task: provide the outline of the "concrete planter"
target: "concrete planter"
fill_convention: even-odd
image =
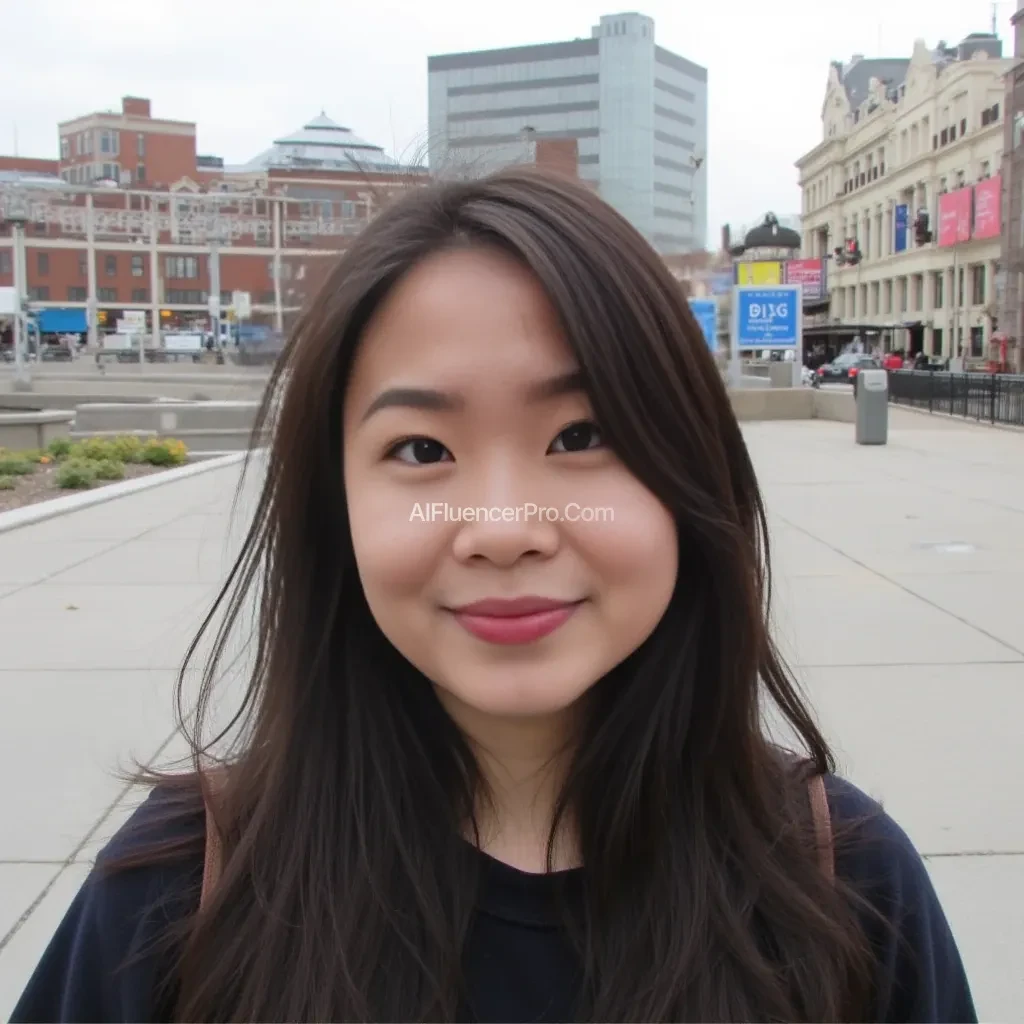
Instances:
[[[75,419],[75,412],[66,410],[27,411],[0,412],[0,447],[12,450],[45,449],[55,438],[70,437],[71,422]]]

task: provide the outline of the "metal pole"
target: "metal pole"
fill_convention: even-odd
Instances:
[[[283,314],[281,292],[281,265],[282,218],[281,201],[275,201],[273,207],[273,244],[274,248],[272,260],[273,272],[275,329],[278,334],[283,333]]]
[[[15,382],[26,383],[30,380],[27,372],[23,346],[27,339],[27,330],[24,322],[25,286],[25,269],[23,261],[24,247],[24,224],[15,220],[12,224],[12,236],[13,240],[12,263],[13,284],[15,300],[15,310],[13,324],[13,341],[15,360]]]
[[[97,315],[97,299],[96,264],[94,215],[93,196],[91,192],[86,195],[86,210],[85,214],[86,230],[87,278],[87,292],[88,344],[90,348],[95,349],[99,347],[99,341]]]
[[[160,284],[158,244],[159,240],[159,213],[156,196],[151,196],[149,202],[149,208],[151,220],[150,233],[150,268],[151,316],[153,345],[156,350],[161,347],[160,301],[159,288]]]
[[[210,280],[208,302],[208,307],[210,312],[215,346],[219,352],[221,348],[220,321],[220,275],[219,252],[219,239],[215,238],[210,242],[210,261],[209,276]]]

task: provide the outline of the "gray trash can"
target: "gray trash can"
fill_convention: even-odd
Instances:
[[[859,372],[856,381],[855,397],[856,411],[856,443],[866,445],[879,445],[887,443],[888,423],[888,373],[884,370],[865,369]]]

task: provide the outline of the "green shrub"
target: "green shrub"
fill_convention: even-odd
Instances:
[[[171,439],[154,439],[147,442],[143,447],[142,460],[154,466],[163,466],[180,465],[187,461],[187,449],[182,441]]]
[[[143,459],[144,442],[138,437],[133,435],[121,435],[110,440],[109,446],[111,457],[125,463],[141,463]]]
[[[95,463],[80,459],[70,459],[61,465],[56,474],[56,480],[58,487],[65,489],[89,489],[96,480],[96,468]]]
[[[0,456],[0,475],[7,476],[28,475],[33,473],[35,468],[33,463],[27,459],[18,455],[10,454]]]
[[[60,437],[52,440],[47,448],[48,453],[53,457],[57,459],[63,459],[69,456],[73,444],[70,438]]]
[[[97,436],[73,443],[69,453],[69,458],[89,461],[100,461],[116,457],[111,441]]]
[[[2,475],[0,478],[0,491],[5,490],[13,490],[16,486],[16,481],[14,477],[9,475]]]
[[[35,449],[31,449],[17,452],[17,456],[34,464],[39,464],[47,457],[45,452]]]
[[[125,468],[124,463],[113,459],[98,460],[94,464],[95,478],[98,480],[108,481],[121,480],[125,478]]]

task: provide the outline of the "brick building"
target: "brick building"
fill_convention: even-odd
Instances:
[[[15,249],[11,224],[3,222],[17,202],[25,207],[23,291],[33,309],[78,308],[86,311],[91,342],[96,343],[100,332],[112,330],[124,311],[145,311],[147,325],[157,331],[206,325],[215,307],[228,308],[236,291],[249,293],[253,320],[282,331],[318,287],[339,253],[395,192],[429,180],[424,167],[395,163],[382,149],[320,114],[295,131],[280,137],[246,164],[231,167],[218,157],[197,155],[195,123],[153,118],[149,100],[125,96],[120,112],[95,112],[58,125],[59,161],[0,157],[0,287],[12,286]],[[568,174],[577,174],[576,140],[539,140],[530,159]]]

